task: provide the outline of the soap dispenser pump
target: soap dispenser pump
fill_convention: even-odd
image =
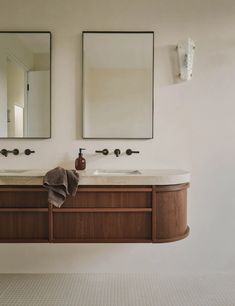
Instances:
[[[77,159],[75,161],[75,166],[76,170],[84,170],[86,167],[86,161],[84,157],[83,158],[83,154],[82,151],[86,149],[82,148],[80,148],[79,150],[79,154]]]

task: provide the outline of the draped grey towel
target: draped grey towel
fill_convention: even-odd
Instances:
[[[75,196],[77,190],[79,178],[79,174],[74,170],[66,170],[60,167],[56,167],[45,174],[43,181],[43,185],[47,190],[48,188],[48,202],[52,204],[57,207],[61,207],[64,202],[65,201],[67,196],[70,195]]]

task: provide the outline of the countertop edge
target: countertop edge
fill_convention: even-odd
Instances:
[[[125,176],[98,176],[80,173],[80,178],[79,185],[83,186],[90,185],[150,185],[162,186],[165,185],[175,185],[179,184],[190,183],[190,173],[186,171],[180,170],[174,170],[177,171],[181,171],[181,173],[172,174],[168,173],[160,173],[164,170],[159,170],[160,172],[159,174],[149,174]],[[42,186],[43,182],[43,176],[24,176],[0,176],[0,186],[14,186],[19,185],[38,186]],[[171,170],[167,170],[168,172]]]

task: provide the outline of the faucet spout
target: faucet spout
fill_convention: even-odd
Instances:
[[[121,153],[120,149],[116,149],[115,148],[114,153],[116,156],[117,158]]]

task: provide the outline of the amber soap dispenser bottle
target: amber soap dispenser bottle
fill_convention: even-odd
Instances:
[[[82,148],[80,148],[79,150],[79,154],[77,159],[75,161],[75,166],[76,170],[84,170],[86,167],[86,161],[84,157],[83,158],[83,154],[82,151],[86,149]]]

